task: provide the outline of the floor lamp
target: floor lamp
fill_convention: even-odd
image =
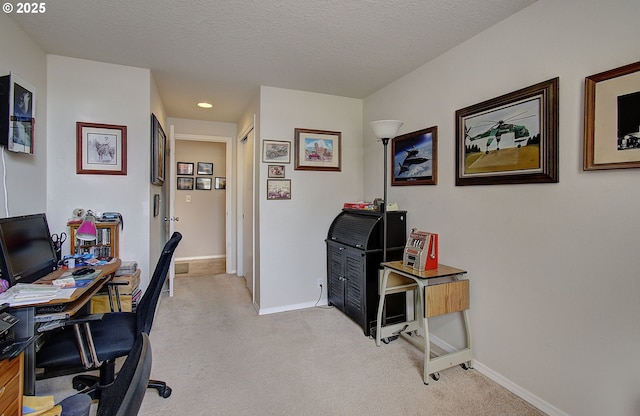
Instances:
[[[383,142],[384,150],[384,178],[383,203],[382,207],[383,215],[383,262],[386,262],[387,252],[387,208],[388,204],[387,197],[387,180],[388,176],[387,167],[388,160],[387,157],[387,147],[389,140],[395,138],[399,129],[403,124],[403,122],[398,120],[379,120],[370,123],[376,137]]]

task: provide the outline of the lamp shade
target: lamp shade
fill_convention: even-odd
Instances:
[[[77,228],[76,236],[79,240],[88,241],[96,240],[97,236],[97,228],[95,223],[96,219],[92,212],[88,211],[84,218],[82,224]]]
[[[395,138],[397,134],[399,129],[403,124],[403,122],[398,120],[378,120],[370,123],[372,130],[373,128],[374,133],[378,139],[391,139]]]

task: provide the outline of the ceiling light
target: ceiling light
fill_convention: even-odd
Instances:
[[[213,105],[207,102],[201,102],[197,104],[197,105],[202,108],[209,109],[213,107]]]

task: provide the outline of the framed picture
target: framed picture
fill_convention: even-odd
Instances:
[[[285,176],[285,166],[283,165],[268,165],[268,178],[284,178]]]
[[[34,154],[34,149],[35,129],[34,131],[36,102],[36,92],[35,88],[11,72],[10,74],[0,78],[0,83],[5,84],[8,88],[9,97],[8,101],[9,111],[7,115],[9,116],[9,131],[7,136],[0,138],[0,144],[5,145],[8,151]]]
[[[392,167],[393,165],[391,186],[408,185],[437,185],[437,126],[432,127],[398,136],[392,139]]]
[[[196,190],[211,190],[212,188],[212,178],[201,177],[197,177],[196,180]]]
[[[295,170],[341,171],[341,132],[301,129],[295,128]]]
[[[626,168],[640,168],[640,61],[628,65],[590,76],[585,79],[584,157],[583,170],[619,169]]]
[[[291,180],[287,179],[267,179],[267,200],[286,200],[291,199]]]
[[[79,174],[92,174],[127,175],[127,126],[76,122],[77,147],[76,152],[76,172]]]
[[[262,160],[263,162],[282,163],[290,163],[290,142],[284,141],[280,141],[264,139],[263,142],[263,149]]]
[[[194,163],[184,162],[177,162],[177,175],[193,175],[194,173]]]
[[[213,163],[205,162],[198,162],[197,165],[197,174],[200,175],[213,175]]]
[[[536,183],[558,183],[558,101],[559,79],[555,78],[463,109],[456,111],[456,185],[480,185]]]
[[[193,190],[194,188],[194,178],[192,177],[177,177],[177,190]]]
[[[216,190],[222,190],[226,189],[226,177],[216,177],[215,179],[215,183],[214,185]]]
[[[165,158],[166,136],[156,116],[152,112],[151,119],[152,145],[151,148],[151,183],[155,185],[161,185],[164,183],[165,171]]]
[[[153,216],[156,217],[159,215],[160,201],[160,194],[154,194],[153,201]]]

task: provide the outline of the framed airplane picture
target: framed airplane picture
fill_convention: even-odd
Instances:
[[[391,154],[393,164],[391,186],[412,185],[437,185],[437,126],[432,127],[398,136],[392,139]]]

